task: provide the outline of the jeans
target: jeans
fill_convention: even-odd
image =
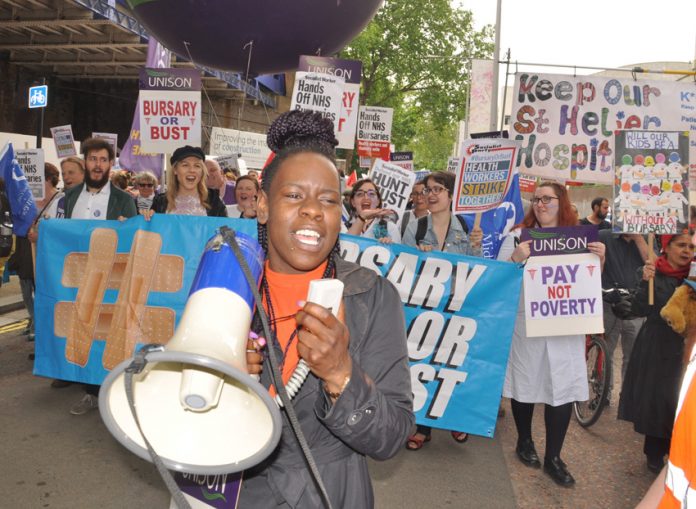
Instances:
[[[645,318],[637,318],[629,320],[623,320],[616,317],[612,311],[610,306],[605,303],[604,310],[604,325],[605,331],[604,336],[608,351],[607,354],[609,359],[613,359],[613,355],[620,336],[623,356],[621,370],[621,380],[623,381],[630,358],[632,349],[637,335],[644,322]],[[609,386],[609,395],[611,395],[613,384],[613,380],[616,369],[612,369],[612,379]]]

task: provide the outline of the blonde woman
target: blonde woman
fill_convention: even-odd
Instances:
[[[206,188],[207,170],[205,164],[205,154],[199,147],[185,146],[176,149],[170,159],[171,166],[167,171],[167,180],[168,184],[166,193],[161,194],[154,197],[151,209],[140,213],[148,220],[154,213],[161,213],[187,215],[227,217],[226,209],[220,198],[218,190]]]

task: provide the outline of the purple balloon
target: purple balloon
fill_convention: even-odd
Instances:
[[[140,0],[127,0],[134,14],[150,33],[169,49],[197,64],[219,69],[246,73],[251,48],[250,71],[252,75],[269,74],[296,69],[300,55],[314,55],[331,56],[341,49],[360,32],[372,18],[383,0]]]

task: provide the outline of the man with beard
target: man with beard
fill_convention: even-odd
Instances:
[[[103,139],[91,138],[83,142],[81,148],[85,162],[85,177],[83,186],[75,186],[65,192],[64,201],[58,205],[58,217],[78,219],[87,219],[108,220],[125,219],[135,216],[137,213],[133,199],[129,194],[110,183],[110,171],[114,162],[115,156],[112,146]]]
[[[137,215],[135,203],[131,195],[111,184],[110,179],[110,171],[115,159],[115,155],[112,146],[103,139],[91,138],[84,141],[81,146],[82,153],[85,161],[85,172],[83,185],[77,185],[67,190],[58,207],[58,217],[77,219],[118,220],[123,220]],[[82,415],[98,407],[99,386],[87,384],[82,398],[71,408],[70,413],[74,415]]]
[[[611,224],[606,219],[608,214],[609,206],[608,200],[603,197],[597,197],[591,202],[592,214],[580,220],[580,224],[585,225],[597,225],[599,230],[607,229],[611,229]]]

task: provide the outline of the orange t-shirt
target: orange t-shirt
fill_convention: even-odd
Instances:
[[[271,316],[265,293],[263,301],[265,309],[271,320],[275,319],[275,323],[271,323],[271,329],[275,325],[276,334],[280,345],[285,354],[283,365],[282,376],[284,383],[287,383],[294,371],[299,361],[299,355],[297,349],[297,335],[293,338],[293,342],[288,349],[288,342],[297,327],[295,316],[300,309],[298,301],[306,301],[310,281],[322,278],[328,262],[323,263],[312,271],[301,274],[287,274],[275,272],[270,269],[267,260],[264,269],[274,313],[274,317]],[[271,386],[271,393],[275,394],[274,388]],[[267,338],[270,344],[271,338]]]

